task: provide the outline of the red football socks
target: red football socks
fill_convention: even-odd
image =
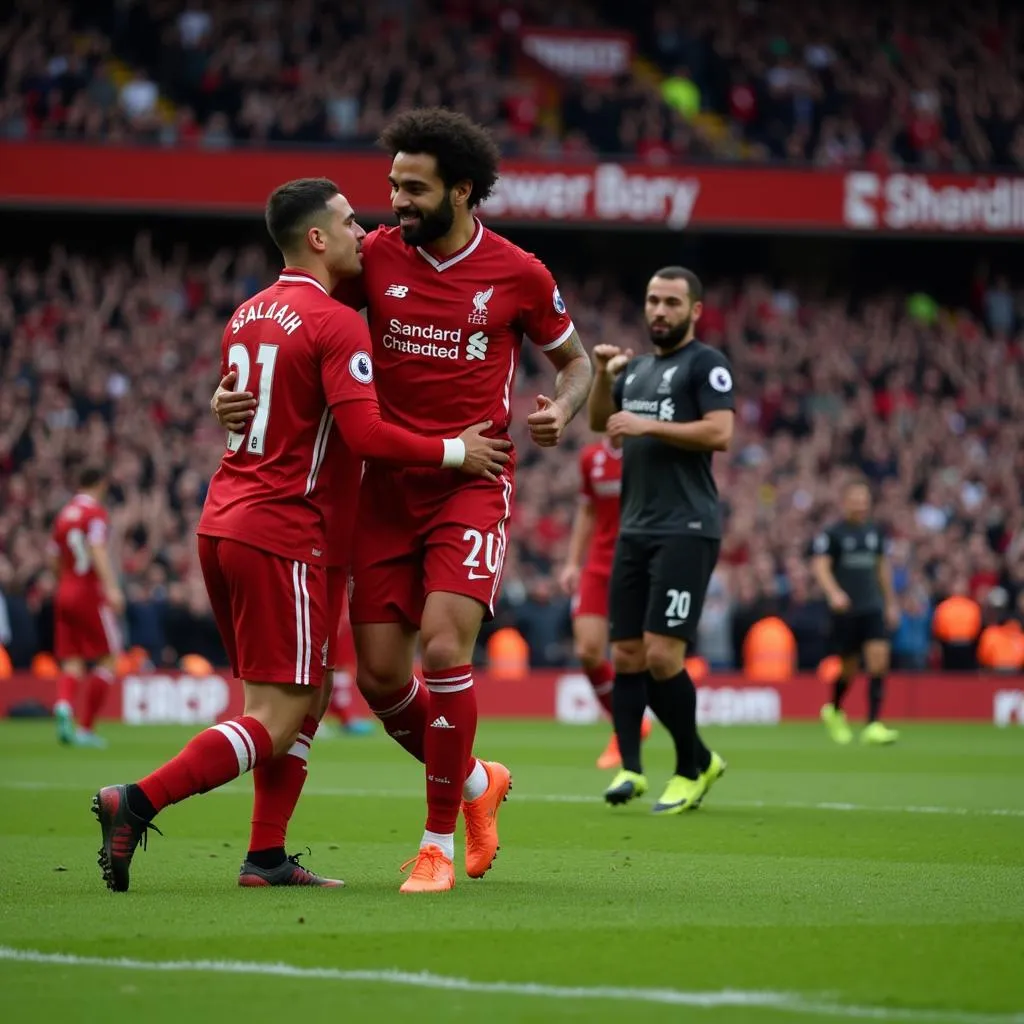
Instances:
[[[77,686],[77,678],[68,673],[63,673],[58,680],[55,704],[64,704],[73,707]]]
[[[96,668],[87,678],[83,708],[80,720],[80,725],[83,730],[91,731],[98,714],[110,691],[111,687],[115,680],[114,674],[107,668]]]
[[[424,682],[429,694],[429,723],[426,728],[424,742],[428,814],[425,828],[430,832],[442,835],[454,834],[463,796],[463,788],[474,742],[477,723],[477,707],[471,666],[465,665],[424,674]]]
[[[307,764],[310,747],[319,723],[311,716],[305,716],[298,739],[289,751],[284,755],[259,763],[253,772],[255,794],[249,852],[284,848],[288,824],[294,812],[307,776]]]
[[[431,705],[429,692],[414,675],[403,689],[386,697],[381,702],[370,702],[371,709],[382,723],[389,736],[421,763],[425,762],[424,738],[428,723]]]
[[[613,667],[607,660],[599,665],[586,671],[587,676],[591,684],[596,698],[608,716],[612,717],[612,693],[615,673]]]
[[[212,790],[255,768],[259,762],[269,759],[274,752],[270,734],[258,720],[250,716],[242,716],[209,728],[193,737],[178,755],[137,784],[156,812],[171,804],[179,802],[191,796]]]

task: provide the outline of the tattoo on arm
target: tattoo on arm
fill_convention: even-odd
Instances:
[[[591,361],[579,338],[578,333],[574,331],[563,345],[546,354],[558,371],[556,378],[554,400],[564,405],[570,411],[570,418],[574,417],[586,402],[591,388],[593,373]]]

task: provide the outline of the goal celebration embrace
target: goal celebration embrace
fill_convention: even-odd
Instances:
[[[127,890],[132,856],[162,808],[253,771],[256,792],[250,846],[238,880],[241,885],[341,885],[309,871],[285,852],[286,827],[301,793],[313,740],[329,699],[332,642],[338,635],[342,591],[349,586],[358,688],[393,739],[424,768],[426,824],[401,892],[438,892],[455,886],[455,830],[461,815],[465,832],[464,873],[480,879],[498,856],[498,815],[513,783],[509,766],[474,754],[477,717],[472,658],[481,624],[494,614],[512,518],[516,457],[509,438],[510,396],[522,344],[533,344],[557,370],[552,396],[538,395],[527,425],[534,444],[552,447],[588,399],[592,369],[554,279],[541,261],[485,227],[475,214],[498,180],[498,150],[486,131],[459,114],[428,108],[397,116],[381,135],[392,161],[389,183],[398,226],[364,233],[339,185],[321,178],[290,182],[275,191],[267,205],[267,226],[286,264],[277,283],[236,310],[223,334],[222,379],[212,406],[230,434],[199,528],[203,572],[234,674],[246,685],[245,714],[200,733],[174,760],[136,783],[107,787],[93,801],[102,831],[101,867],[111,889]],[[417,649],[423,678],[413,674]]]

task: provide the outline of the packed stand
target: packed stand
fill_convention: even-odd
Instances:
[[[856,305],[804,299],[797,289],[773,289],[758,279],[714,285],[707,292],[701,337],[729,352],[739,400],[734,448],[715,460],[729,518],[722,554],[703,616],[699,650],[713,666],[737,665],[747,628],[763,615],[781,614],[797,636],[801,665],[813,668],[824,653],[826,608],[809,576],[808,545],[820,525],[835,514],[842,482],[854,467],[877,485],[879,517],[889,532],[904,621],[895,639],[899,663],[918,668],[929,661],[929,619],[937,601],[952,593],[970,594],[993,617],[1024,613],[1024,388],[1021,376],[1024,292],[998,277],[978,286],[974,311],[943,312],[926,296],[879,298]],[[84,458],[111,466],[113,550],[126,584],[128,637],[158,664],[173,664],[188,652],[223,660],[196,560],[194,533],[209,478],[223,450],[223,437],[209,413],[208,400],[218,376],[221,325],[241,300],[257,291],[274,272],[262,247],[202,259],[181,249],[161,259],[143,233],[130,256],[106,260],[54,248],[44,268],[11,260],[0,265],[0,637],[22,666],[52,643],[50,603],[54,582],[46,562],[46,539],[54,514],[69,495],[69,467]],[[515,624],[528,640],[535,665],[559,665],[571,661],[568,600],[556,587],[576,501],[575,453],[592,438],[581,415],[558,450],[537,449],[525,437],[524,420],[549,373],[546,362],[527,347],[519,377],[514,434],[520,451],[517,506],[498,625]],[[609,279],[593,276],[584,281],[561,280],[563,294],[585,341],[644,346],[640,310]]]
[[[318,145],[356,149],[371,146],[388,114],[409,106],[440,104],[462,110],[492,127],[506,154],[566,160],[615,154],[661,165],[675,161],[755,160],[888,170],[903,166],[931,169],[1024,168],[1024,90],[1016,73],[1024,46],[1021,10],[1004,0],[965,7],[948,1],[907,3],[894,11],[879,0],[864,3],[722,0],[696,6],[529,0],[400,0],[372,5],[324,0],[267,0],[254,4],[231,0],[122,4],[111,1],[60,3],[19,1],[16,15],[0,28],[0,136],[143,141],[169,146]],[[642,60],[614,80],[557,81],[520,56],[519,33],[524,26],[625,29],[634,34]]]

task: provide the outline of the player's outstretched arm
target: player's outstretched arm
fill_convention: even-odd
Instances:
[[[593,359],[595,370],[588,400],[588,415],[590,428],[601,433],[605,430],[609,420],[618,409],[614,393],[614,382],[633,355],[632,350],[622,351],[617,345],[599,344],[593,349]]]
[[[557,370],[554,399],[542,395],[537,398],[538,408],[527,419],[532,440],[538,445],[547,447],[557,445],[565,428],[586,402],[593,378],[592,366],[577,333],[574,329],[563,345],[544,353]]]
[[[375,394],[358,401],[343,402],[332,406],[332,414],[345,444],[360,458],[416,466],[458,469],[467,475],[478,476],[494,481],[499,478],[510,457],[507,453],[512,442],[483,436],[485,431],[492,426],[491,421],[473,425],[465,430],[456,438],[428,438],[381,420]]]

